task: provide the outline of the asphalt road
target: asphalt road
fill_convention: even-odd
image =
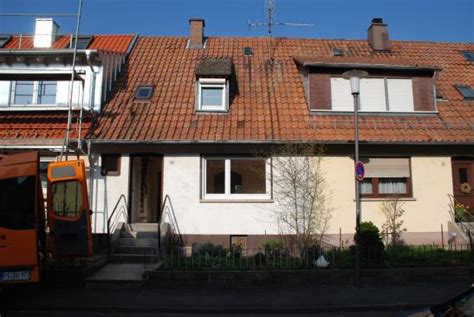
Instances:
[[[210,316],[382,316],[400,316],[405,312],[421,307],[444,302],[470,287],[472,281],[445,283],[425,281],[426,282],[407,285],[386,285],[356,288],[349,286],[331,286],[317,285],[310,287],[238,289],[163,289],[129,288],[120,285],[110,288],[63,288],[23,287],[3,290],[0,294],[0,317],[11,316],[79,316],[83,317],[110,316]]]

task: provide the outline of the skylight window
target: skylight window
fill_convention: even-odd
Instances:
[[[460,53],[463,55],[466,60],[466,61],[470,61],[470,62],[474,61],[474,52],[470,51],[461,51]]]
[[[1,37],[0,35],[0,48],[3,48],[7,42],[11,39],[11,36],[6,36],[2,35]]]
[[[244,47],[244,56],[251,56],[253,55],[252,50],[252,48],[250,47]]]
[[[77,49],[87,49],[91,42],[93,37],[91,36],[78,36],[77,41]],[[70,48],[74,48],[74,42],[72,42]]]
[[[332,55],[335,56],[343,56],[343,50],[339,48],[332,48]]]
[[[145,100],[150,99],[151,96],[153,92],[153,86],[149,85],[141,85],[139,86],[138,86],[135,94],[135,98],[141,100]]]
[[[458,90],[466,100],[474,100],[474,91],[470,86],[464,85],[457,85],[456,87]]]

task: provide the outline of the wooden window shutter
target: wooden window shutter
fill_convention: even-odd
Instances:
[[[409,158],[372,158],[364,160],[366,170],[365,177],[369,178],[374,177],[384,178],[382,177],[390,178],[395,178],[410,177]]]
[[[326,74],[309,73],[309,96],[310,110],[331,110],[331,90],[330,75]]]
[[[414,111],[435,111],[434,97],[433,82],[433,77],[424,76],[422,77],[413,77],[412,84],[413,82]]]

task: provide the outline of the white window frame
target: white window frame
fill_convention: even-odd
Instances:
[[[260,159],[253,157],[231,156],[206,156],[201,158],[201,199],[204,201],[218,201],[222,200],[229,201],[268,201],[272,199],[272,177],[271,158],[265,159],[265,186],[266,192],[263,194],[249,194],[231,193],[231,160],[235,159],[242,160],[251,160]],[[223,194],[210,194],[206,193],[207,187],[207,160],[224,160],[224,171],[225,175],[224,179],[225,185],[225,190]]]
[[[413,87],[413,78],[396,78],[388,76],[383,77],[371,77],[361,80],[364,81],[375,79],[384,79],[384,93],[385,99],[381,101],[380,107],[372,109],[364,109],[363,101],[364,97],[364,93],[361,87],[361,93],[359,97],[360,103],[359,108],[360,106],[359,112],[374,113],[411,113],[415,112],[413,89],[411,92],[411,101],[409,104],[410,109],[404,109],[399,111],[400,107],[395,108],[391,108],[390,104],[389,87],[389,81],[394,80],[400,79],[409,80],[411,84],[410,86]],[[331,112],[353,112],[354,108],[352,96],[345,98],[343,98],[344,102],[349,102],[351,100],[350,104],[338,105],[334,110],[334,101],[336,97],[338,101],[342,97],[340,96],[338,97],[334,96],[333,83],[333,79],[341,80],[342,78],[339,76],[332,76],[331,79]],[[349,80],[345,80],[347,81],[346,89],[348,94],[350,94]]]
[[[16,91],[17,82],[20,81],[29,81],[27,80],[14,80],[16,81],[11,81],[11,90],[9,102],[9,106],[13,108],[18,107],[22,108],[27,107],[45,107],[56,106],[57,104],[58,103],[50,104],[44,104],[38,103],[39,101],[40,95],[39,97],[40,89],[40,83],[43,82],[42,80],[38,81],[39,80],[33,81],[32,103],[30,104],[17,104],[15,103]],[[58,81],[54,81],[56,84],[56,100],[57,98],[57,94],[58,84],[57,86]]]
[[[197,82],[196,107],[196,111],[207,112],[227,112],[228,110],[229,91],[228,82],[225,78],[200,78]],[[208,105],[202,104],[202,88],[222,88],[222,104],[218,105]]]

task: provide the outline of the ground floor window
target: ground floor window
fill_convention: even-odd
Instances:
[[[366,158],[362,160],[365,164],[366,171],[364,180],[361,183],[361,195],[364,197],[390,197],[395,195],[402,197],[412,197],[410,165],[410,158]]]
[[[261,199],[270,198],[271,177],[269,160],[264,158],[242,157],[233,157],[229,158],[217,157],[205,157],[202,161],[202,189],[204,199]]]

